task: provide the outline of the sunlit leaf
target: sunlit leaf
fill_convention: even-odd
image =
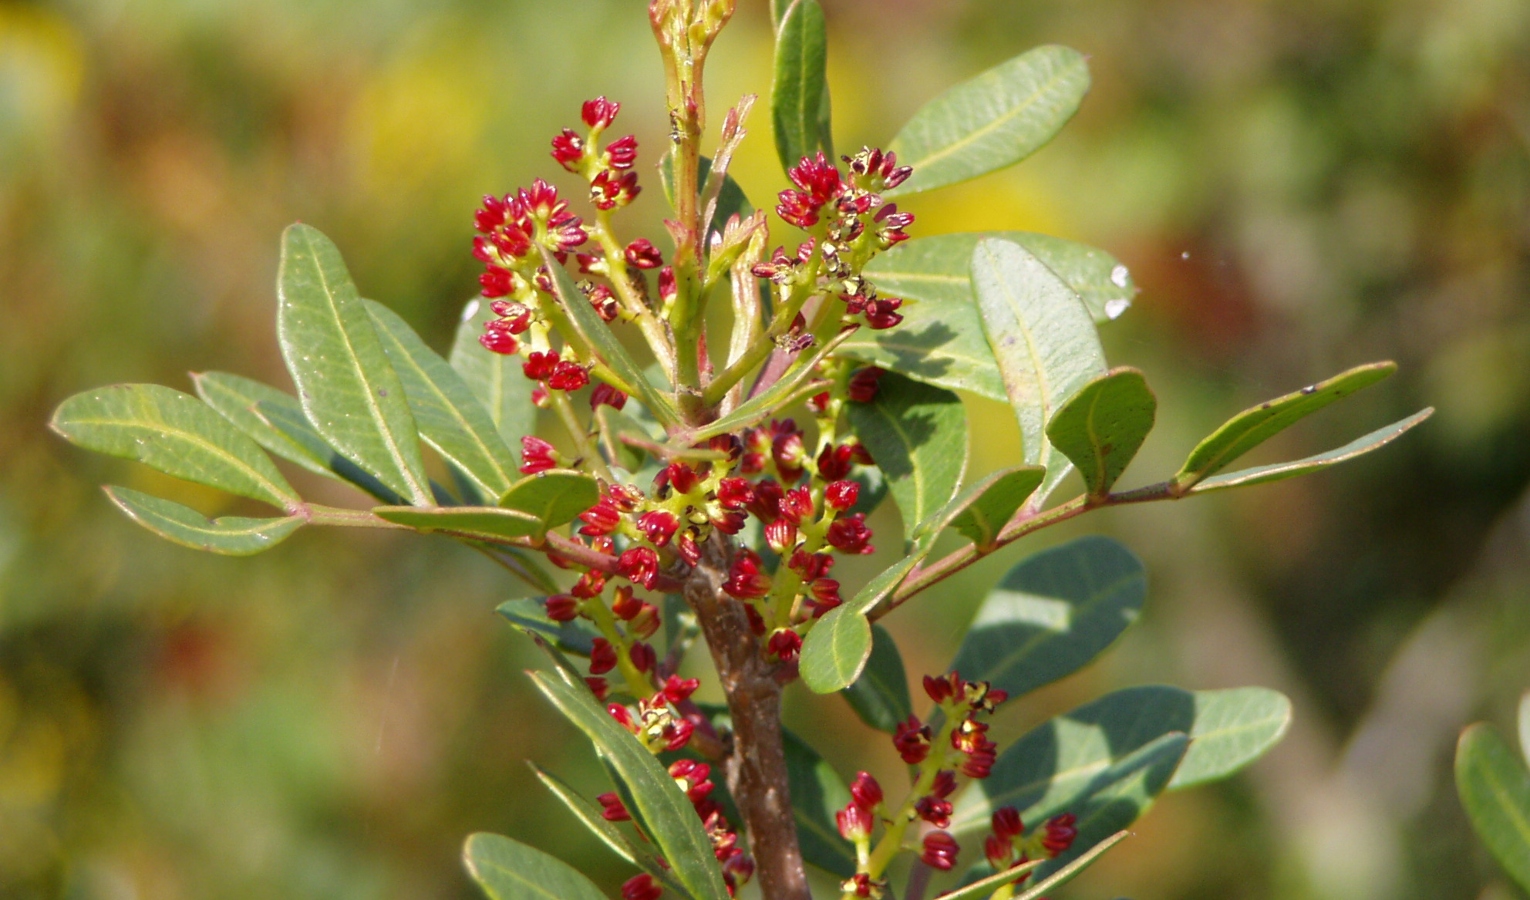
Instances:
[[[530,676],[539,689],[578,728],[584,732],[630,792],[635,809],[649,828],[649,835],[685,890],[697,900],[728,900],[710,842],[690,801],[665,769],[641,743],[614,720],[586,689],[574,686],[537,671]]]
[[[988,548],[994,544],[1003,528],[1043,481],[1046,471],[1040,467],[1024,466],[1000,471],[967,489],[966,494],[970,499],[949,525],[980,548]]]
[[[872,628],[872,649],[866,665],[854,683],[842,692],[851,707],[866,724],[876,729],[890,733],[913,713],[907,679],[900,653],[891,635],[879,625]]]
[[[392,368],[336,246],[313,227],[298,223],[284,231],[279,278],[278,334],[283,356],[298,388],[300,402],[309,422],[339,453],[417,506],[430,506],[433,502],[423,465],[415,423],[399,378]]]
[[[1140,370],[1122,367],[1090,381],[1058,409],[1047,426],[1047,439],[1080,471],[1090,496],[1104,497],[1134,457],[1153,426],[1156,413],[1156,399]]]
[[[565,804],[575,816],[615,853],[625,861],[641,868],[667,889],[683,895],[685,890],[654,857],[651,852],[636,846],[618,826],[604,819],[599,808],[557,777],[535,765],[530,764],[539,780]]]
[[[597,503],[599,499],[599,485],[593,477],[577,471],[554,469],[527,476],[516,482],[500,500],[500,506],[531,515],[541,522],[543,531],[565,524]]]
[[[1489,724],[1480,723],[1468,727],[1462,734],[1457,747],[1455,769],[1457,790],[1475,831],[1499,863],[1522,888],[1530,892],[1530,776],[1521,759]]]
[[[951,392],[902,377],[892,372],[881,377],[877,394],[870,403],[848,403],[848,414],[852,429],[887,478],[890,490],[909,531],[950,501],[960,483],[967,459],[966,415],[960,398]]]
[[[833,152],[821,140],[826,93],[827,32],[823,11],[817,0],[792,0],[777,29],[771,104],[777,152],[785,171],[797,165],[800,159],[823,149]]]
[[[1195,692],[1193,722],[1187,724],[1177,719],[1170,722],[1174,730],[1186,731],[1192,742],[1169,785],[1170,790],[1184,789],[1227,777],[1260,757],[1283,738],[1291,722],[1291,703],[1283,694],[1266,688],[1249,687]]]
[[[99,452],[136,460],[172,476],[266,502],[285,510],[294,510],[301,502],[273,463],[251,439],[198,398],[160,385],[108,385],[67,398],[54,413],[51,428],[78,446]]]
[[[381,519],[427,533],[436,532],[464,538],[494,542],[532,536],[546,530],[543,521],[522,511],[489,507],[459,507],[421,508],[394,506],[383,506],[371,511]]]
[[[787,765],[788,785],[801,851],[806,861],[843,878],[848,878],[857,871],[853,846],[839,835],[834,813],[852,802],[849,790],[834,769],[810,746],[798,736],[788,731],[783,731],[783,749]]]
[[[107,496],[135,521],[160,537],[190,548],[230,556],[247,556],[269,549],[285,539],[306,521],[300,516],[269,518],[224,517],[210,520],[195,510],[174,502],[122,487],[106,487]]]
[[[1243,411],[1235,416],[1198,444],[1189,456],[1174,480],[1179,490],[1185,490],[1217,472],[1247,452],[1296,422],[1347,396],[1387,378],[1396,371],[1396,363],[1388,361],[1358,366],[1325,380]]]
[[[1367,434],[1339,448],[1298,460],[1256,467],[1213,476],[1198,483],[1188,492],[1194,494],[1277,481],[1318,471],[1369,453],[1390,443],[1431,416],[1434,408],[1427,408],[1412,416]]]
[[[898,154],[900,164],[913,166],[911,178],[886,194],[893,197],[962,182],[1019,162],[1047,143],[1076,112],[1091,83],[1084,55],[1064,46],[1049,45],[1035,48],[945,92],[921,108],[893,139],[889,148]]]
[[[469,873],[491,900],[606,900],[604,894],[585,876],[567,864],[541,851],[502,836],[478,832],[468,838],[464,851],[464,859]]]
[[[400,379],[421,437],[446,459],[456,465],[487,497],[498,497],[508,490],[518,474],[518,460],[498,431],[489,413],[461,377],[448,363],[427,346],[402,318],[380,303],[364,301],[384,350]]]
[[[1072,467],[1065,457],[1055,451],[1045,437],[1045,427],[1059,408],[1093,378],[1106,372],[1105,360],[1093,322],[1078,296],[1039,260],[1017,244],[999,240],[981,240],[972,258],[972,277],[983,328],[1021,430],[1023,463],[1045,467],[1048,475],[1030,502],[1038,507]]]
[[[485,333],[484,324],[498,318],[485,301],[476,299],[469,302],[464,309],[448,359],[449,363],[487,410],[505,444],[513,450],[519,447],[520,437],[534,433],[537,409],[530,400],[534,384],[522,375],[522,362],[519,356],[493,353],[482,346],[478,338]]]

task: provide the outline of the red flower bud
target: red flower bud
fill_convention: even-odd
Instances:
[[[636,584],[652,589],[657,581],[658,575],[658,557],[653,549],[646,547],[636,547],[627,550],[619,557],[617,566],[619,574]]]
[[[602,637],[593,638],[589,667],[591,674],[600,675],[612,670],[617,665],[617,653],[614,646]]]
[[[766,478],[754,485],[752,499],[746,505],[748,512],[764,522],[769,522],[781,516],[780,504],[785,492],[781,485],[773,479]]]
[[[584,123],[589,127],[603,129],[612,124],[620,109],[620,104],[608,100],[603,96],[584,102],[581,112]]]
[[[795,661],[800,653],[802,641],[800,636],[795,631],[788,629],[779,629],[771,635],[767,644],[768,652],[787,662]]]
[[[845,840],[854,841],[866,839],[870,835],[874,822],[872,812],[852,802],[844,808],[836,812],[835,817],[839,833]]]
[[[797,545],[798,533],[796,525],[787,519],[783,518],[774,521],[765,527],[764,531],[766,540],[771,549],[779,555],[784,555]]]
[[[1054,817],[1047,821],[1043,829],[1042,846],[1054,857],[1067,851],[1072,845],[1077,835],[1076,818],[1073,814],[1068,813]]]
[[[837,511],[845,511],[854,506],[858,499],[860,486],[856,481],[835,481],[828,485],[825,492],[825,499],[829,506]]]
[[[640,873],[626,881],[621,888],[621,893],[623,900],[657,900],[664,893],[662,888],[648,873]]]
[[[552,156],[557,161],[567,170],[571,172],[577,172],[584,155],[584,142],[573,130],[565,129],[552,140]]]
[[[673,462],[660,475],[661,480],[669,485],[677,492],[683,494],[691,493],[699,482],[700,477],[696,471],[684,462]]]
[[[799,524],[805,519],[811,518],[814,513],[814,506],[811,493],[806,487],[791,490],[785,494],[780,504],[781,516],[793,524]]]
[[[744,549],[736,557],[730,570],[729,577],[722,587],[724,591],[735,598],[742,600],[762,598],[769,593],[772,579],[761,571],[761,559],[752,550]]]
[[[570,392],[579,390],[589,383],[588,372],[585,368],[576,363],[568,361],[562,361],[557,363],[547,382],[548,386],[553,389]]]
[[[523,373],[526,378],[533,380],[542,380],[551,376],[560,362],[559,352],[550,350],[545,352],[531,352],[523,363]]]
[[[519,344],[515,337],[507,330],[497,329],[490,327],[479,338],[479,343],[486,349],[499,355],[512,355],[518,352]],[[489,327],[495,325],[498,321],[488,323]]]
[[[629,658],[635,668],[640,672],[646,673],[652,670],[656,664],[656,653],[653,647],[648,643],[640,642],[634,644],[629,650]]]
[[[549,618],[557,622],[568,622],[577,618],[580,604],[576,598],[565,594],[551,595],[545,601],[546,610]]]
[[[865,526],[865,513],[857,513],[836,519],[829,527],[827,533],[827,541],[838,550],[847,554],[869,554],[875,551],[869,541],[872,536],[871,530]]]
[[[613,169],[620,170],[631,169],[637,159],[638,142],[634,135],[626,135],[610,143],[607,147],[603,157],[605,164]]]
[[[992,828],[995,835],[1007,842],[1021,836],[1025,830],[1017,808],[1006,806],[1000,808],[994,812],[991,818]]]
[[[746,479],[739,477],[726,477],[720,480],[717,492],[717,500],[724,509],[737,510],[751,502],[754,496],[754,489],[752,484]]]
[[[960,848],[953,836],[943,831],[932,831],[923,838],[923,851],[920,858],[925,864],[942,871],[948,871],[953,868]]]
[[[837,481],[847,478],[851,471],[854,460],[854,449],[852,444],[826,445],[817,459],[819,477],[826,481]]]
[[[634,241],[625,248],[624,255],[628,264],[638,269],[646,270],[660,267],[663,263],[663,257],[660,251],[648,240],[643,237]]]
[[[702,553],[700,547],[692,533],[693,529],[687,529],[676,542],[676,550],[683,560],[692,566],[698,565]],[[718,524],[719,528],[730,534],[738,533],[739,528],[728,529]]]
[[[928,726],[921,724],[917,718],[911,715],[908,720],[897,725],[893,737],[894,745],[904,762],[910,765],[918,765],[927,757],[931,744],[931,732]]]
[[[937,704],[941,704],[947,701],[959,691],[961,684],[959,677],[954,672],[944,676],[934,676],[926,675],[923,679],[923,687],[930,699]]]
[[[853,402],[868,403],[875,399],[884,370],[877,367],[868,367],[857,370],[848,382],[848,395]]]
[[[602,818],[611,822],[629,821],[631,817],[620,797],[614,792],[602,793],[595,798],[602,807]]]
[[[884,796],[883,791],[876,779],[865,771],[860,771],[856,776],[849,788],[855,804],[868,811],[873,811],[883,802]]]
[[[930,795],[918,799],[915,809],[916,815],[921,819],[939,828],[947,828],[950,824],[950,815],[952,811],[952,805],[950,801]]]
[[[523,474],[534,474],[556,468],[558,465],[557,454],[552,445],[546,441],[531,435],[522,436],[522,463],[519,470]]]
[[[598,383],[592,392],[590,399],[590,404],[592,411],[602,405],[607,405],[619,410],[623,409],[628,399],[625,393],[605,383]]]
[[[665,698],[669,703],[677,705],[686,700],[699,688],[700,683],[698,679],[682,679],[676,675],[670,675],[662,688],[662,692]]]
[[[679,521],[673,513],[663,510],[656,510],[644,513],[637,518],[636,523],[637,527],[651,543],[658,547],[662,547],[667,545],[679,526]]]
[[[595,696],[597,700],[603,701],[606,697],[609,690],[609,686],[607,681],[604,677],[594,676],[584,678],[586,684]]]

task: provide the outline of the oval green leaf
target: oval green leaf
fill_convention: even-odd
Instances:
[[[1251,468],[1214,476],[1196,484],[1187,492],[1193,494],[1271,482],[1312,473],[1366,454],[1385,446],[1430,417],[1434,412],[1433,408],[1427,408],[1412,416],[1389,425],[1363,436],[1342,447],[1298,460]]]
[[[510,488],[500,500],[500,506],[533,516],[541,522],[543,531],[566,524],[598,502],[600,493],[598,482],[592,476],[573,470],[553,469],[524,477]]]
[[[400,316],[378,302],[363,300],[383,349],[404,387],[406,397],[421,437],[469,478],[485,497],[499,497],[512,486],[518,474],[518,460],[498,431],[493,419],[458,373],[430,348]]]
[[[226,517],[210,520],[195,510],[180,504],[122,487],[110,486],[104,489],[111,500],[139,524],[163,538],[189,548],[230,556],[247,556],[262,552],[276,546],[306,522],[300,515],[280,518],[256,518]]]
[[[1396,363],[1387,361],[1358,366],[1331,378],[1243,411],[1235,416],[1198,444],[1174,478],[1176,486],[1183,491],[1217,472],[1247,452],[1296,422],[1347,396],[1387,378],[1396,371]]]
[[[174,477],[221,489],[240,496],[261,500],[290,512],[301,506],[301,501],[269,458],[250,438],[196,397],[160,385],[114,385],[77,394],[65,400],[54,413],[51,428],[78,446],[115,456],[134,459]]]
[[[625,861],[644,870],[667,889],[683,896],[684,890],[663,865],[649,852],[636,846],[619,827],[603,818],[601,810],[560,779],[528,761],[538,779],[566,805],[575,816],[615,853]]]
[[[1064,403],[1094,377],[1105,373],[1106,365],[1094,324],[1078,296],[1037,258],[1015,243],[992,239],[979,242],[972,257],[972,278],[983,329],[1021,429],[1023,463],[1044,467],[1048,474],[1030,502],[1037,509],[1072,467],[1066,458],[1055,452],[1045,436],[1045,426]]]
[[[1003,528],[1040,485],[1045,476],[1045,470],[1039,467],[1025,466],[1004,470],[990,476],[966,491],[970,499],[950,522],[949,526],[981,548],[989,548],[993,546]]]
[[[856,861],[853,846],[838,835],[835,813],[852,802],[849,790],[835,770],[808,744],[790,731],[783,731],[782,735],[790,795],[800,848],[806,861],[842,878],[848,878],[856,872]]]
[[[883,375],[875,398],[869,403],[849,403],[848,416],[852,429],[887,478],[891,492],[909,532],[953,499],[966,465],[968,449],[966,414],[957,394],[891,373]]]
[[[872,645],[871,625],[865,615],[848,603],[830,611],[817,621],[804,639],[799,659],[799,674],[805,684],[816,693],[830,693],[842,690],[856,681],[870,656]]]
[[[1104,498],[1140,448],[1153,426],[1156,413],[1156,399],[1139,370],[1122,366],[1086,384],[1056,412],[1047,426],[1047,439],[1080,471],[1090,496]]]
[[[465,305],[448,359],[449,363],[484,406],[505,444],[514,450],[522,437],[535,431],[537,409],[531,401],[532,383],[523,376],[520,357],[494,353],[484,348],[479,341],[487,322],[497,319],[486,302],[476,299]]]
[[[491,900],[607,900],[600,890],[585,876],[567,864],[543,852],[503,836],[478,832],[468,838],[464,851],[464,860],[469,873]]]
[[[880,625],[872,627],[872,647],[868,660],[859,677],[841,693],[861,720],[874,729],[891,733],[912,714],[911,700],[905,670],[896,644],[891,635]]]
[[[424,469],[415,422],[398,376],[392,368],[336,246],[312,226],[296,224],[284,231],[279,277],[278,334],[283,356],[296,384],[305,416],[332,447],[392,490],[419,506],[431,506],[433,501]]]
[[[545,696],[589,738],[630,792],[637,813],[648,826],[649,835],[671,867],[675,877],[695,900],[728,900],[710,842],[693,807],[667,771],[641,743],[614,720],[582,684],[577,687],[537,671],[529,676]]]
[[[372,512],[381,519],[427,533],[439,533],[475,540],[498,542],[533,536],[546,530],[542,521],[524,512],[490,507],[461,507],[419,508],[403,506],[375,507]]]
[[[803,157],[810,156],[821,149],[833,153],[822,140],[827,91],[826,74],[827,52],[827,35],[824,14],[817,0],[793,0],[777,28],[771,103],[776,146],[784,171],[795,167]]]
[[[1476,832],[1508,874],[1525,890],[1530,891],[1530,776],[1519,757],[1489,724],[1479,723],[1467,728],[1462,734],[1457,747],[1455,770],[1458,793]]]
[[[979,610],[951,666],[967,680],[986,681],[1015,697],[1027,693],[1081,669],[1121,635],[1139,614],[1146,595],[1146,572],[1137,557],[1116,541],[1102,536],[1087,536],[1029,557],[1011,569],[991,592]]]
[[[972,179],[1019,162],[1047,143],[1076,112],[1091,83],[1084,55],[1065,46],[1047,45],[1033,49],[947,91],[920,109],[891,142],[889,149],[897,153],[900,163],[914,167],[910,179],[886,194],[894,196],[928,190]]]

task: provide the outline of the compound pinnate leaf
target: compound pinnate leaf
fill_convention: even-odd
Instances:
[[[1243,411],[1235,416],[1198,444],[1173,480],[1180,490],[1186,490],[1219,471],[1242,455],[1293,424],[1338,400],[1389,377],[1397,368],[1394,362],[1377,362],[1356,367],[1326,380]]]
[[[697,900],[728,900],[709,838],[688,799],[665,769],[635,737],[618,724],[582,685],[576,686],[538,671],[529,675],[535,684],[571,723],[584,732],[630,793],[637,815],[648,825],[649,835],[687,893]]]
[[[1479,722],[1463,731],[1458,744],[1455,763],[1457,791],[1475,830],[1499,863],[1522,888],[1530,891],[1530,776],[1521,759],[1491,725]]]
[[[913,166],[913,174],[905,183],[886,193],[891,196],[924,191],[968,180],[1019,162],[1047,143],[1076,112],[1091,83],[1084,55],[1064,46],[1046,45],[1027,52],[954,87],[921,108],[892,141],[889,148],[898,154],[900,164]]]
[[[51,423],[53,430],[77,445],[94,451],[136,460],[172,476],[266,502],[292,512],[302,504],[274,464],[250,438],[196,397],[159,385],[113,385],[77,394],[65,400],[54,413]]]
[[[465,305],[448,359],[449,363],[486,409],[505,444],[512,448],[518,447],[521,437],[534,432],[537,410],[531,399],[532,383],[524,377],[519,356],[493,353],[478,342],[486,323],[498,318],[486,302],[476,299]]]
[[[652,855],[635,845],[618,826],[603,818],[601,810],[560,779],[532,763],[531,767],[539,780],[565,804],[575,816],[615,853],[625,861],[639,867],[652,876],[666,888],[683,895],[684,890]]]
[[[1003,528],[1044,480],[1045,470],[1039,467],[1025,466],[1001,471],[990,476],[966,491],[971,499],[950,522],[950,527],[982,549],[993,546]]]
[[[379,303],[363,300],[385,352],[402,384],[421,437],[469,478],[483,496],[500,497],[516,479],[518,460],[498,431],[492,418],[464,380],[446,361],[432,350],[400,316]]]
[[[527,476],[514,484],[500,499],[500,506],[533,516],[541,522],[543,531],[565,524],[599,502],[599,485],[595,478],[583,473],[571,470],[554,469]]]
[[[135,521],[160,537],[190,548],[230,556],[245,556],[255,554],[276,546],[306,521],[300,516],[277,518],[257,518],[225,517],[211,521],[197,511],[177,503],[126,488],[112,486],[105,489],[110,499]]]
[[[972,257],[972,281],[985,334],[1021,429],[1023,463],[1045,467],[1047,476],[1030,502],[1038,507],[1072,467],[1047,441],[1044,428],[1059,408],[1092,379],[1106,372],[1105,360],[1093,322],[1079,297],[1037,258],[1015,243],[990,239],[979,242]]]
[[[832,152],[821,139],[823,133],[822,118],[825,112],[827,45],[826,25],[823,11],[817,0],[794,0],[785,11],[777,29],[772,96],[772,112],[777,152],[785,171],[795,167],[801,158],[810,156],[821,149]]]
[[[958,488],[966,465],[968,448],[965,410],[957,394],[887,372],[880,381],[876,396],[870,403],[850,403],[848,408],[851,427],[889,481],[889,487],[909,532],[950,501]]]
[[[849,790],[836,772],[811,746],[790,731],[783,731],[783,749],[786,761],[789,791],[801,850],[806,861],[842,878],[848,878],[857,871],[853,846],[839,835],[834,813],[852,802]]]
[[[1104,497],[1134,457],[1154,425],[1156,411],[1156,399],[1140,370],[1122,367],[1111,371],[1086,384],[1056,412],[1047,427],[1047,436],[1052,445],[1067,457],[1079,471],[1091,496]]]
[[[372,512],[381,519],[427,533],[436,532],[467,539],[500,542],[536,535],[545,531],[544,523],[534,516],[517,510],[488,507],[463,507],[419,508],[404,506],[375,507]]]
[[[1213,476],[1197,483],[1187,492],[1194,494],[1271,482],[1316,472],[1366,454],[1385,446],[1430,417],[1434,412],[1433,408],[1427,408],[1414,415],[1365,435],[1339,448],[1298,460],[1261,466]]]
[[[585,876],[567,864],[541,851],[505,837],[487,833],[478,833],[469,837],[464,847],[464,860],[469,873],[491,900],[606,900],[604,894]]]
[[[560,651],[588,657],[592,650],[594,638],[600,633],[589,620],[580,617],[568,622],[557,622],[547,616],[545,604],[543,598],[523,598],[503,602],[495,610],[520,631],[541,635]]]
[[[329,239],[313,227],[297,223],[284,231],[278,286],[278,334],[283,356],[296,384],[306,418],[336,451],[414,504],[427,507],[433,504],[414,421],[400,379],[392,368],[337,248]]]
[[[854,683],[841,693],[862,721],[873,728],[891,733],[913,713],[905,669],[895,642],[890,634],[878,624],[872,627],[872,649],[866,665]]]
[[[1014,696],[1029,692],[1081,669],[1118,637],[1138,616],[1146,595],[1146,573],[1138,558],[1116,541],[1100,536],[1087,536],[1029,557],[1011,569],[991,592],[979,610],[951,666],[967,680],[986,681]]]
[[[261,411],[262,405],[287,407],[303,420],[300,404],[295,397],[257,381],[228,373],[213,372],[191,374],[197,396],[267,450],[314,473],[333,478],[338,477],[328,465],[335,453],[310,425],[306,430],[295,433],[276,428]]]

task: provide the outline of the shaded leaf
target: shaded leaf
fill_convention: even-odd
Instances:
[[[400,379],[421,437],[471,480],[485,497],[498,497],[508,490],[518,474],[518,460],[497,430],[494,421],[463,379],[448,363],[427,346],[402,318],[381,304],[363,300],[385,352]]]
[[[1455,767],[1457,790],[1475,831],[1499,863],[1522,888],[1530,891],[1530,776],[1521,759],[1489,724],[1479,723],[1467,728],[1461,735],[1457,749]]]
[[[817,621],[804,639],[799,658],[799,674],[804,684],[816,693],[830,693],[842,690],[854,683],[860,675],[869,657],[872,647],[872,632],[870,623],[865,614],[845,604],[832,610]]]
[[[1022,695],[1079,670],[1113,642],[1137,618],[1146,595],[1146,573],[1139,559],[1117,541],[1101,536],[1087,536],[1028,557],[1010,570],[991,592],[979,610],[951,666],[967,680],[986,681],[1014,696]]]
[[[1397,368],[1394,362],[1381,362],[1358,366],[1326,380],[1243,411],[1235,416],[1198,444],[1175,477],[1174,481],[1179,490],[1185,490],[1218,471],[1261,443],[1305,417],[1349,395],[1389,377]]]
[[[771,100],[776,148],[784,170],[790,170],[802,159],[822,149],[832,152],[821,140],[823,132],[822,120],[826,106],[827,33],[823,11],[817,0],[795,0],[786,10],[776,32],[774,75]]]
[[[621,436],[626,435],[653,443],[656,439],[644,426],[624,413],[608,405],[602,405],[596,409],[594,414],[598,427],[598,435],[603,452],[611,462],[630,473],[636,473],[642,469],[647,459],[647,452],[622,441]]]
[[[543,852],[505,837],[486,833],[478,833],[468,837],[463,856],[469,873],[492,900],[605,900],[604,895],[588,878],[567,864]]]
[[[950,526],[979,547],[986,548],[993,545],[1003,528],[1042,482],[1046,471],[1040,467],[1024,466],[1001,471],[990,476],[966,491],[971,499],[951,521]]]
[[[336,246],[312,226],[296,224],[284,231],[279,278],[278,334],[283,356],[296,384],[306,419],[339,453],[417,506],[431,506],[433,501],[424,469],[414,420],[397,373],[392,369]]]
[[[1019,245],[999,240],[982,240],[976,247],[972,261],[972,278],[984,330],[1021,429],[1023,463],[1045,467],[1047,476],[1030,502],[1038,508],[1072,465],[1049,445],[1044,428],[1064,402],[1107,368],[1094,325],[1078,297],[1043,264]]]
[[[196,397],[160,385],[113,385],[73,395],[58,407],[51,421],[52,429],[78,446],[115,456],[138,460],[168,475],[266,502],[290,512],[302,504],[274,464],[250,438]]]
[[[521,372],[521,357],[494,353],[484,348],[479,341],[487,322],[497,319],[487,303],[475,298],[465,306],[448,359],[450,364],[485,408],[504,442],[513,450],[518,448],[521,437],[534,433],[537,409],[530,399],[533,385]]]
[[[1366,454],[1385,446],[1430,417],[1434,411],[1432,407],[1363,436],[1339,448],[1298,460],[1256,467],[1210,477],[1196,484],[1189,492],[1193,494],[1271,482],[1312,473]]]
[[[565,524],[597,503],[599,499],[599,485],[595,478],[577,471],[561,469],[553,469],[524,477],[513,485],[500,500],[501,506],[531,515],[542,523],[541,532]]]
[[[595,637],[600,633],[591,621],[580,617],[569,622],[556,622],[547,616],[543,598],[522,598],[502,602],[495,611],[520,630],[538,634],[549,640],[559,651],[584,656],[590,655]]]
[[[883,375],[875,398],[869,403],[848,403],[848,416],[852,429],[888,480],[889,487],[909,533],[952,499],[959,485],[966,465],[968,448],[965,410],[959,397],[952,392],[902,377],[894,372]]]
[[[371,510],[379,518],[423,532],[437,532],[459,537],[495,542],[531,536],[545,530],[540,520],[526,513],[515,510],[490,507],[465,507],[419,508],[400,506],[382,506]]]
[[[1124,367],[1115,369],[1089,382],[1060,407],[1046,427],[1048,440],[1079,469],[1090,496],[1104,497],[1134,457],[1153,426],[1156,413],[1156,399],[1140,370]]]
[[[710,842],[693,807],[667,771],[634,736],[617,723],[583,686],[576,687],[536,671],[529,676],[548,699],[595,744],[596,748],[630,792],[634,810],[648,826],[649,835],[685,890],[697,900],[728,900]]]
[[[306,521],[300,516],[273,518],[224,517],[210,520],[195,510],[174,502],[122,487],[110,486],[105,489],[110,499],[139,524],[163,538],[189,548],[230,556],[247,556],[269,549],[284,540]]]
[[[625,861],[642,869],[653,877],[667,889],[683,896],[684,890],[650,852],[636,846],[618,826],[604,819],[600,809],[560,779],[532,763],[529,763],[539,780],[565,804],[575,816],[615,853]]]
[[[853,846],[839,835],[834,813],[852,802],[849,790],[834,769],[810,746],[794,733],[783,730],[783,749],[786,761],[788,785],[801,851],[806,861],[842,878],[848,878],[856,872],[856,860]]]
[[[909,179],[886,195],[897,196],[962,182],[1019,162],[1047,143],[1076,112],[1091,83],[1086,60],[1077,51],[1054,44],[1035,48],[945,92],[917,111],[889,145],[901,164],[914,167]]]
[[[841,693],[866,725],[890,733],[913,713],[906,674],[897,646],[891,635],[878,624],[872,627],[872,648],[867,662],[859,677]]]
[[[880,469],[874,466],[857,466],[849,479],[860,485],[856,503],[846,511],[847,516],[859,513],[869,516],[889,494],[889,487],[885,476]]]

